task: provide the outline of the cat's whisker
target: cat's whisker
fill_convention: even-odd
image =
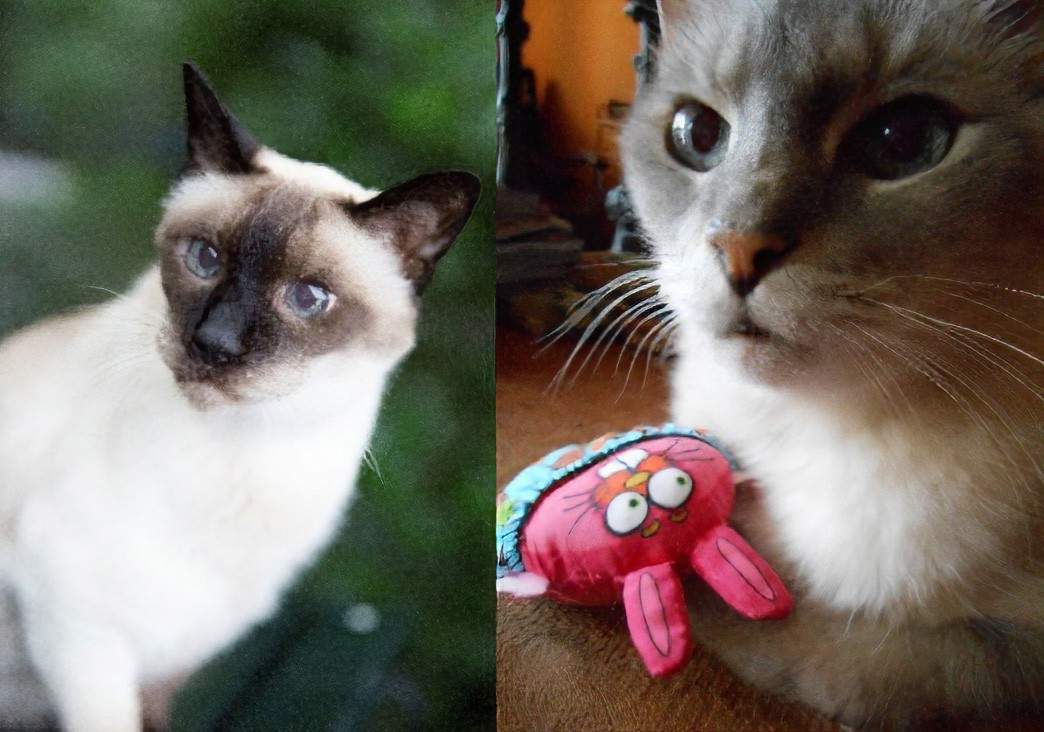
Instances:
[[[586,269],[606,267],[613,267],[639,265],[647,265],[650,269],[655,266],[656,262],[654,259],[641,257],[642,258],[624,259],[606,262],[592,262],[572,265],[572,269]]]
[[[1044,331],[1039,330],[1028,323],[1009,314],[999,309],[981,301],[957,293],[941,290],[942,293],[948,296],[958,298],[990,310],[997,313],[1003,317],[1027,328],[1039,334],[1044,335]]]
[[[648,281],[652,278],[644,272],[628,272],[611,280],[600,287],[585,294],[567,308],[566,315],[570,316],[582,309],[591,309],[597,306],[598,301],[623,286],[636,282]]]
[[[363,454],[363,460],[370,468],[376,477],[380,485],[386,485],[383,475],[376,458],[372,446],[367,446]]]
[[[636,283],[640,286],[651,281],[649,276],[639,272],[631,272],[614,279],[605,285],[585,295],[579,299],[568,308],[563,323],[537,340],[545,344],[534,354],[534,358],[539,356],[543,353],[566,334],[581,324],[586,317],[598,306],[601,301],[621,287]]]
[[[81,285],[81,287],[85,289],[90,289],[106,293],[113,296],[118,299],[125,300],[127,296],[109,288],[101,286],[86,284]]]
[[[1030,378],[1011,362],[994,352],[989,350],[988,345],[980,343],[961,333],[949,332],[947,336],[964,349],[979,359],[999,369],[1039,399],[1044,400],[1044,389],[1040,385],[1026,380]]]
[[[551,387],[556,388],[565,380],[572,364],[586,343],[597,330],[601,322],[610,315],[614,308],[627,299],[641,292],[658,287],[657,283],[649,282],[631,289],[624,294],[619,296],[606,306],[602,310],[587,326],[576,344],[566,362],[552,381]],[[579,375],[579,371],[570,382],[574,383]]]
[[[615,376],[618,372],[624,356],[632,340],[641,332],[641,328],[647,323],[658,318],[662,318],[666,314],[668,314],[673,310],[669,304],[664,303],[661,307],[649,312],[636,323],[622,344],[614,368],[613,375]]]
[[[973,356],[996,367],[1033,394],[1038,400],[1044,400],[1044,394],[1040,385],[1026,380],[1030,378],[1013,364],[990,350],[983,344],[975,342],[968,336],[952,330],[946,331],[935,329],[940,333],[966,351],[970,352]],[[898,316],[910,319],[912,316],[900,312],[895,312]]]
[[[879,372],[866,368],[859,358],[855,359],[855,363],[866,378],[876,384],[887,404],[894,405],[892,395],[880,377],[880,373],[887,374],[895,385],[898,393],[905,403],[907,408],[913,415],[917,412],[898,379],[884,365],[870,347],[847,333],[841,328],[833,324],[829,324],[831,328],[836,334],[859,352],[867,355],[880,368]],[[899,411],[896,405],[897,414]]]
[[[936,353],[934,358],[921,355],[918,360],[937,375],[932,380],[936,386],[944,390],[980,428],[989,438],[1012,466],[1018,465],[1006,448],[1008,442],[997,435],[989,420],[969,401],[957,393],[956,387],[962,387],[970,396],[987,409],[1010,436],[1014,445],[1026,456],[1040,475],[1041,469],[1029,448],[1019,434],[1012,421],[1011,415],[998,404],[987,398],[983,390],[960,374],[962,366],[951,364]],[[933,335],[950,339],[950,334],[933,324],[920,321],[910,316],[905,316],[906,322]],[[948,380],[951,389],[946,389],[942,384]],[[869,335],[863,328],[858,329]]]
[[[626,391],[630,378],[638,359],[647,346],[651,347],[653,339],[661,333],[666,328],[670,327],[674,323],[676,316],[672,314],[652,327],[639,343],[635,349],[633,354],[622,386],[617,398],[618,401]]]
[[[596,373],[612,345],[617,339],[625,327],[635,319],[651,309],[663,308],[663,303],[658,295],[652,295],[644,300],[631,306],[626,310],[611,324],[604,329],[601,336],[592,348],[591,353],[582,365],[577,373],[582,371],[587,362],[595,352],[601,352],[591,372]]]
[[[1008,293],[1026,296],[1037,299],[1044,300],[1044,294],[1034,292],[990,282],[976,281],[965,281],[952,278],[920,274],[903,274],[890,276],[871,285],[849,293],[842,293],[846,296],[856,297],[898,279],[922,279],[943,282],[971,287],[987,288]]]
[[[626,390],[636,363],[647,343],[659,333],[667,324],[664,320],[652,326],[643,338],[638,343],[634,350],[620,391],[617,396],[617,401],[622,397]]]
[[[854,327],[872,340],[876,342],[899,359],[903,363],[924,377],[957,404],[959,408],[978,423],[980,419],[973,411],[969,413],[963,399],[957,395],[935,374],[924,366],[923,358],[913,359],[910,355],[905,354],[876,335],[858,325],[853,323]]]
[[[972,353],[974,361],[984,365],[988,373],[991,366],[997,365],[995,361],[986,357],[981,349],[977,349],[974,343],[969,341],[968,337],[942,328],[932,323],[921,320],[911,315],[899,312],[897,314],[910,324],[933,335],[939,336],[962,347],[966,351]],[[1028,384],[1020,382],[1036,396],[1040,396],[1039,392]],[[970,391],[978,391],[973,389],[969,388]]]
[[[651,342],[648,347],[642,383],[642,390],[646,386],[651,365],[653,355],[657,353],[663,354],[666,352],[667,344],[677,328],[676,322],[673,319],[668,321],[667,325],[661,329],[661,334]]]
[[[932,317],[912,309],[869,298],[862,298],[869,301],[876,303],[896,312],[906,312],[913,316],[944,326],[952,328],[985,338],[1000,345],[1010,349],[1044,366],[1044,360],[1016,346],[996,337],[975,329]]]
[[[99,386],[117,379],[124,379],[130,374],[134,374],[140,366],[144,366],[153,361],[154,355],[145,350],[119,356],[99,365],[97,374],[94,375],[94,386]]]

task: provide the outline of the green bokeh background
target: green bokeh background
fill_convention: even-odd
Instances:
[[[209,2],[0,0],[0,335],[61,309],[106,299],[96,286],[121,291],[152,259],[151,231],[159,220],[161,200],[183,157],[181,61],[193,58],[208,75],[224,101],[262,142],[295,157],[328,163],[368,186],[385,187],[421,172],[451,167],[473,170],[482,176],[486,191],[471,222],[425,292],[419,346],[395,378],[376,433],[374,466],[364,467],[359,497],[342,534],[287,597],[282,612],[193,678],[176,704],[175,729],[311,730],[334,729],[481,729],[493,727],[493,609],[489,487],[494,483],[493,270],[494,57],[492,4],[475,0],[350,0],[302,2],[279,0]],[[372,632],[354,632],[344,618],[361,604],[375,608],[380,622]]]

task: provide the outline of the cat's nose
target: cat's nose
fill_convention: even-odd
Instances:
[[[741,231],[713,222],[707,228],[707,241],[718,253],[727,278],[731,287],[739,296],[744,297],[752,291],[766,274],[776,267],[790,248],[786,240],[781,236],[773,233]]]
[[[245,355],[248,349],[246,343],[246,330],[243,319],[229,303],[219,303],[209,311],[201,323],[197,326],[191,341],[193,355],[206,364],[212,366],[221,366],[235,361]]]

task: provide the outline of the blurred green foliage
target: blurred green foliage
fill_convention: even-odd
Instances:
[[[422,171],[458,167],[482,174],[486,192],[471,223],[425,293],[418,348],[395,378],[376,434],[373,465],[364,468],[359,498],[336,542],[287,597],[283,612],[191,679],[176,706],[175,729],[473,729],[493,727],[493,607],[489,489],[493,484],[494,435],[492,185],[494,154],[494,58],[492,5],[474,0],[313,0],[226,0],[219,2],[0,0],[0,167],[0,330],[0,334],[62,309],[105,299],[98,287],[122,290],[152,259],[151,231],[159,219],[161,198],[183,160],[181,61],[192,58],[207,73],[225,102],[261,141],[289,155],[330,164],[369,187],[385,187]]]

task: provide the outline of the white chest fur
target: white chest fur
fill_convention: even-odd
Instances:
[[[832,411],[750,381],[728,355],[708,339],[689,333],[681,342],[681,356],[673,376],[673,417],[679,423],[708,427],[734,449],[745,469],[760,481],[765,506],[782,549],[813,597],[842,611],[886,612],[924,599],[942,584],[961,575],[970,546],[982,547],[987,538],[947,530],[946,488],[970,481],[960,465],[921,449],[911,435],[847,427],[839,415],[845,407]]]
[[[229,405],[201,413],[185,403],[151,343],[127,344],[127,323],[136,318],[134,297],[157,297],[155,281],[123,301],[21,334],[0,351],[0,534],[0,571],[6,584],[13,585],[30,619],[35,611],[62,616],[62,622],[104,625],[120,635],[134,651],[137,673],[143,681],[192,668],[273,610],[284,587],[332,536],[354,491],[355,476],[375,420],[388,365],[361,367],[353,373],[324,373],[320,363],[307,383],[289,397],[251,405]]]

